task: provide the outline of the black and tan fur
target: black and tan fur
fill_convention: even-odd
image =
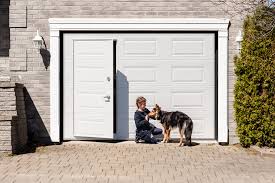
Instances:
[[[185,145],[191,146],[191,138],[193,127],[193,123],[190,117],[185,114],[184,113],[179,111],[169,112],[161,110],[161,108],[156,104],[151,113],[150,112],[150,117],[160,121],[164,129],[164,137],[162,142],[166,143],[169,141],[170,137],[170,133],[172,129],[178,127],[180,136],[180,139],[179,146],[183,146],[183,133],[185,136]]]

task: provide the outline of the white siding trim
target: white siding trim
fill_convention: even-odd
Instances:
[[[59,31],[50,31],[50,45],[51,59],[50,80],[50,136],[52,141],[55,142],[60,142],[60,74],[59,76],[60,70],[60,55],[59,57],[60,52],[59,47],[60,49],[60,42]]]
[[[50,81],[50,103],[51,107],[50,122],[50,134],[52,142],[60,142],[60,87],[60,42],[60,36],[59,31],[74,30],[80,31],[91,30],[91,31],[98,30],[132,30],[134,31],[143,30],[158,31],[156,30],[177,31],[218,31],[218,138],[218,142],[228,142],[228,75],[227,71],[228,63],[228,33],[229,19],[198,18],[190,18],[186,19],[178,18],[172,19],[168,18],[142,19],[128,19],[120,18],[116,19],[102,18],[49,18],[50,32],[50,44],[51,58]]]
[[[218,33],[218,142],[228,142],[228,33],[227,29],[225,30],[220,30]]]

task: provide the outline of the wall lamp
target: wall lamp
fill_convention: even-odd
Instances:
[[[43,39],[42,38],[39,34],[39,32],[37,29],[37,33],[33,40],[34,48],[37,49],[37,53],[40,53],[40,49],[42,48]]]
[[[237,42],[237,50],[240,51],[241,49],[241,43],[243,39],[241,30],[239,30],[238,34],[235,41]]]

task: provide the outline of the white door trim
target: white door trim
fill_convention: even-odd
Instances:
[[[141,30],[148,31],[217,31],[218,33],[218,108],[218,142],[228,142],[228,33],[229,19],[198,18],[190,18],[186,19],[178,18],[173,19],[157,18],[126,19],[122,18],[113,19],[105,18],[49,18],[50,34],[50,46],[51,58],[50,81],[50,137],[53,142],[60,142],[60,66],[60,31],[107,31],[105,30],[112,31],[137,31]]]

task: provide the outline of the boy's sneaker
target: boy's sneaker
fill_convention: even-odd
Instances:
[[[140,143],[141,139],[140,138],[136,136],[135,139],[136,144],[137,143]]]
[[[135,142],[138,143],[140,138],[136,136],[135,138]]]
[[[140,138],[136,136],[135,138],[135,142],[138,143],[139,143],[146,142]]]

